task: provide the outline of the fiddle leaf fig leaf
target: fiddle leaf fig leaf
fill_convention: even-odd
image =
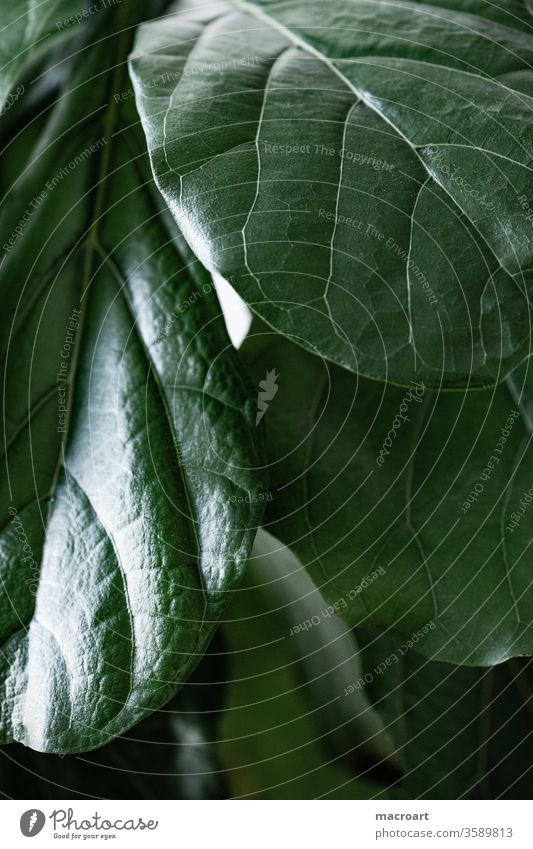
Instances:
[[[429,387],[471,388],[496,384],[531,354],[530,292],[532,281],[533,29],[529,3],[387,2],[383,0],[294,0],[238,0],[183,8],[176,15],[141,26],[131,60],[131,71],[156,181],[192,249],[210,270],[220,272],[271,327],[324,358],[369,378],[405,385],[420,379]]]
[[[43,752],[78,752],[104,745],[169,700],[195,667],[242,572],[260,519],[261,502],[253,496],[260,483],[255,407],[229,341],[210,277],[188,250],[153,186],[145,146],[124,67],[132,36],[130,4],[100,12],[103,39],[93,38],[81,55],[73,58],[68,78],[2,206],[3,258],[0,274],[4,303],[2,318],[4,429],[1,484],[0,721],[2,742],[17,741]]]
[[[271,480],[265,527],[296,553],[333,609],[351,625],[373,624],[408,642],[425,656],[457,664],[488,666],[533,650],[533,581],[531,573],[532,448],[532,379],[524,365],[499,387],[470,393],[432,392],[419,382],[406,389],[354,377],[266,329],[252,333],[241,352],[256,383],[268,368],[279,372],[279,390],[264,416]]]

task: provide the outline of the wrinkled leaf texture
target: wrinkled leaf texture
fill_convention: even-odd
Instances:
[[[137,20],[158,10],[138,1],[100,11],[84,49],[64,53],[65,80],[43,118],[37,117],[34,145],[2,202],[3,263],[1,267],[4,425],[1,480],[0,721],[2,743],[15,740],[43,752],[80,752],[104,745],[170,699],[201,657],[230,593],[240,577],[260,516],[259,504],[238,498],[256,488],[257,433],[246,387],[229,342],[210,279],[162,214],[153,184],[125,64]],[[31,124],[6,140],[11,148],[33,131]],[[30,15],[51,14],[53,4],[32,5]]]

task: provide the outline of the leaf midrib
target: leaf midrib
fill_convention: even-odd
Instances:
[[[108,188],[108,180],[109,164],[113,146],[113,136],[112,131],[115,124],[119,108],[118,102],[113,98],[106,114],[103,129],[103,137],[109,140],[104,146],[98,171],[95,197],[90,214],[91,226],[85,241],[85,258],[82,276],[79,325],[75,340],[69,379],[71,385],[75,387],[89,300],[88,293],[97,252],[98,234],[105,198]],[[115,67],[106,92],[120,91],[120,82],[123,75],[125,61],[121,61],[122,56],[127,56],[127,50],[122,49],[131,37],[128,28],[124,27],[119,34],[115,60]],[[70,405],[65,417],[65,428],[61,442],[58,460],[49,492],[55,491],[61,470],[64,464],[63,459],[69,436],[72,417],[72,405]],[[53,505],[52,501],[49,506],[46,524],[48,526]],[[123,10],[118,19],[119,23],[124,15]]]

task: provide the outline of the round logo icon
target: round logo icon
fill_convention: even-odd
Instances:
[[[46,821],[45,815],[41,810],[35,809],[30,809],[23,813],[20,819],[20,829],[23,835],[27,837],[32,837],[40,833],[44,826]]]

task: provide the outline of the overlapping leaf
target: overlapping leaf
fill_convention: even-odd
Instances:
[[[533,22],[528,4],[389,2],[385,0],[238,1],[187,7],[173,17],[142,26],[130,65],[156,180],[191,247],[209,269],[220,271],[271,326],[310,350],[362,375],[405,385],[415,378],[430,386],[467,387],[495,384],[531,353],[530,291],[532,282]]]
[[[272,501],[268,503],[266,527],[297,553],[336,612],[352,624],[372,622],[412,643],[424,655],[460,664],[489,665],[533,650],[533,581],[531,567],[532,454],[531,381],[523,367],[506,383],[491,390],[466,393],[432,393],[420,382],[407,390],[359,378],[310,354],[268,330],[252,334],[243,350],[255,382],[274,369],[279,387],[264,416],[271,475]]]

